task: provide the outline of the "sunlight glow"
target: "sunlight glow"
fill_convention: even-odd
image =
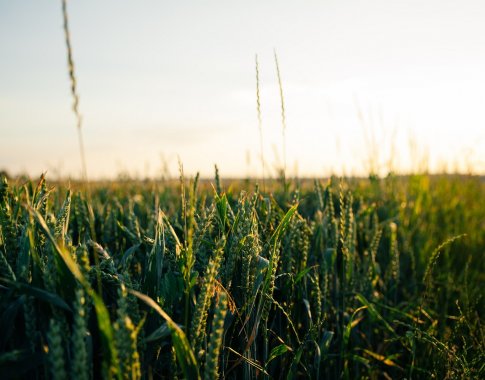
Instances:
[[[116,178],[120,173],[140,177],[159,177],[164,173],[177,176],[177,156],[183,161],[186,171],[212,177],[215,163],[227,177],[261,176],[254,65],[254,53],[259,55],[262,122],[267,176],[275,176],[282,163],[281,109],[272,48],[278,51],[286,107],[288,176],[367,175],[371,170],[385,176],[388,172],[405,173],[421,170],[484,174],[485,170],[485,117],[484,110],[485,66],[485,6],[477,0],[464,3],[435,1],[377,2],[310,2],[297,5],[292,2],[211,2],[204,5],[194,2],[189,6],[176,3],[113,1],[70,1],[69,6],[73,51],[83,118],[88,171],[91,178]],[[57,2],[0,2],[0,168],[15,174],[26,173],[36,176],[47,170],[52,177],[79,177],[81,171],[75,126],[71,108],[60,9]]]

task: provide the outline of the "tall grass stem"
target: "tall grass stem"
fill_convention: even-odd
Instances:
[[[263,144],[262,118],[261,110],[260,93],[259,82],[260,84],[259,72],[259,68],[258,57],[256,53],[255,58],[256,80],[256,93],[257,109],[258,125],[260,141],[260,156],[262,169],[262,173],[263,191],[265,191],[265,170]]]
[[[282,82],[277,53],[274,49],[274,56],[277,76],[280,96],[281,108],[282,133],[283,155],[283,177],[286,182],[286,168],[287,164],[286,151],[286,128],[287,130],[286,121],[286,117],[284,97]]]
[[[71,87],[71,92],[73,99],[72,109],[75,115],[76,119],[80,152],[82,171],[82,179],[86,184],[88,180],[87,175],[87,168],[85,156],[84,142],[82,130],[82,117],[79,110],[79,96],[77,90],[77,83],[72,52],[72,47],[70,39],[67,5],[67,0],[62,0],[63,26],[67,51],[68,68]]]

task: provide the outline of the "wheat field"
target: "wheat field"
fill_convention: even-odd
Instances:
[[[0,195],[0,371],[3,378],[46,378],[63,379],[122,378],[126,379],[307,378],[321,379],[388,378],[483,378],[485,358],[482,324],[484,307],[483,293],[485,233],[484,224],[485,184],[480,177],[464,177],[416,175],[408,177],[287,181],[267,181],[264,192],[255,181],[222,181],[217,174],[214,181],[181,178],[179,182],[140,182],[92,184],[88,193],[79,184],[49,183],[43,176],[38,182],[2,179]]]
[[[61,2],[72,110],[75,117],[81,165],[81,181],[51,181],[44,174],[37,180],[20,176],[10,178],[0,171],[0,379],[347,379],[485,379],[485,342],[483,329],[485,274],[485,178],[478,175],[432,175],[425,171],[409,175],[390,174],[382,178],[377,174],[380,145],[368,143],[370,176],[364,177],[302,179],[288,176],[287,121],[283,82],[277,54],[273,51],[280,106],[277,113],[281,121],[281,160],[271,178],[263,142],[259,60],[255,57],[258,138],[251,143],[259,148],[260,178],[223,180],[216,166],[214,178],[186,177],[180,163],[180,179],[89,181],[83,137],[83,127],[66,0]]]

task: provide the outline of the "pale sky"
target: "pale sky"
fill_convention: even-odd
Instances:
[[[260,146],[256,107],[255,53],[259,56],[263,137],[267,174],[272,176],[283,155],[279,92],[272,49],[278,52],[286,109],[286,151],[288,175],[313,176],[367,174],[369,157],[373,157],[383,175],[390,169],[406,173],[426,165],[432,172],[444,169],[485,173],[485,1],[329,1],[231,1],[194,1],[72,0],[68,2],[71,36],[85,140],[89,178],[115,178],[121,171],[140,176],[160,176],[165,160],[172,175],[177,175],[177,156],[182,160],[186,173],[213,176],[213,166],[217,163],[223,176],[261,175]],[[37,176],[47,170],[48,176],[79,177],[80,162],[75,119],[72,113],[60,1],[43,0],[17,1],[0,0],[0,169]]]

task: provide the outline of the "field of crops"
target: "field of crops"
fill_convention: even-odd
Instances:
[[[317,379],[445,379],[485,377],[484,315],[485,183],[481,177],[426,176],[314,181],[268,181],[259,187],[254,181],[221,182],[217,175],[213,182],[181,178],[180,182],[131,182],[81,185],[51,184],[45,181],[1,180],[0,198],[0,378],[90,379],[94,378],[155,379],[181,378],[228,379],[312,378]]]

